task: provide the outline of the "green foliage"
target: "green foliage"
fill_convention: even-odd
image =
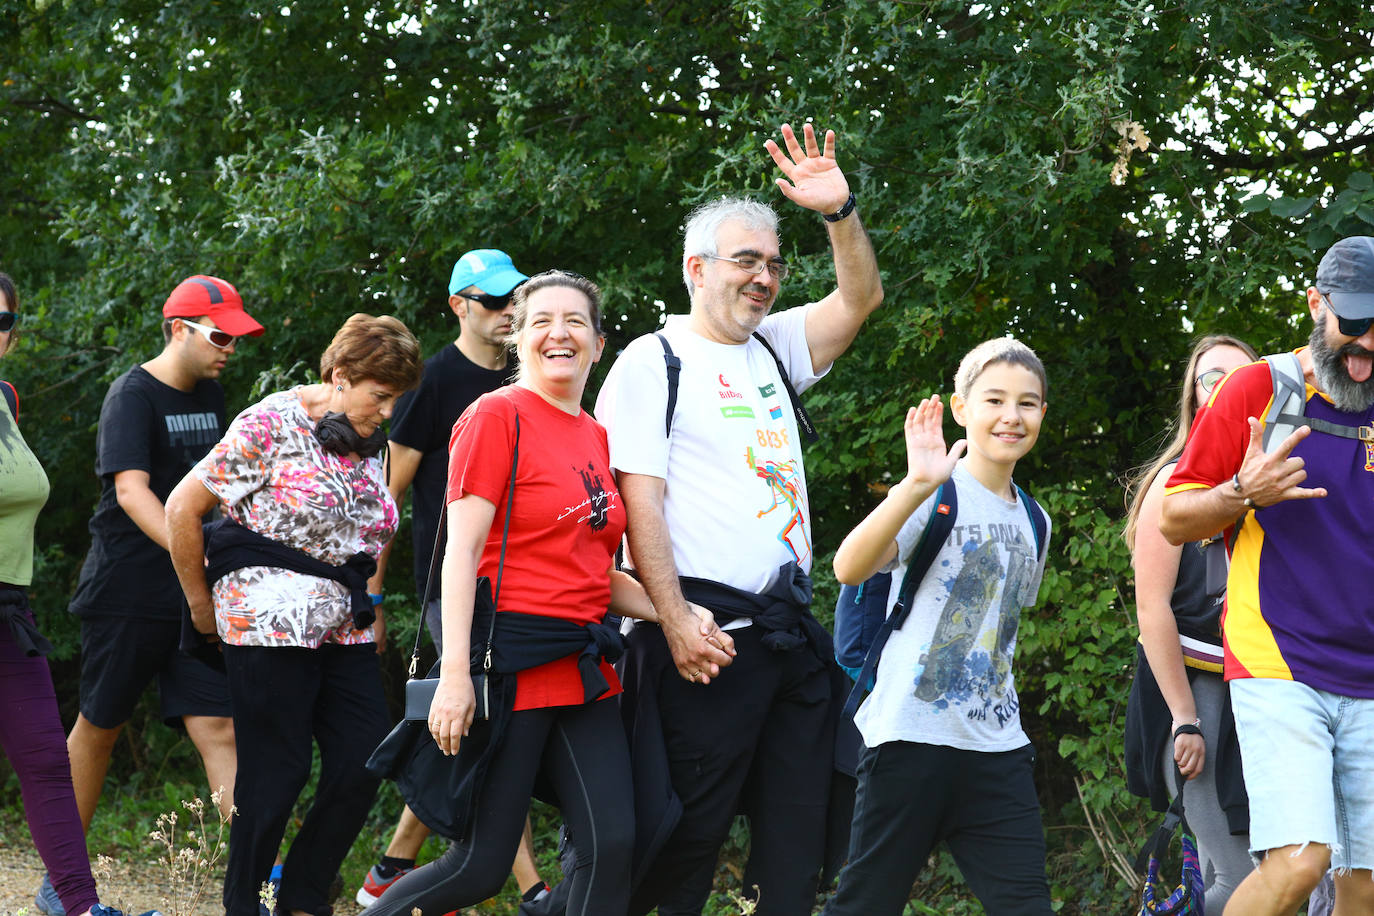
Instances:
[[[1374,232],[1374,181],[1367,52],[1374,14],[1365,4],[1023,0],[996,5],[888,0],[742,0],[712,5],[613,0],[569,4],[295,0],[264,9],[224,0],[26,1],[0,10],[1,265],[21,286],[24,337],[3,366],[25,397],[25,430],[56,486],[40,523],[35,607],[58,646],[59,694],[71,704],[77,627],[63,611],[87,545],[86,522],[99,490],[91,474],[95,422],[108,381],[159,350],[158,307],[179,278],[203,271],[234,281],[269,333],[240,350],[225,377],[232,411],[267,389],[305,380],[334,329],[353,310],[392,311],[412,325],[430,351],[455,334],[443,304],[451,261],[468,247],[504,247],[526,271],[566,265],[606,287],[611,353],[682,306],[678,228],[690,204],[729,190],[780,202],[785,252],[796,266],[783,305],[823,296],[834,283],[824,226],[778,197],[762,143],[782,120],[832,127],[882,266],[886,301],[827,380],[806,396],[825,438],[807,456],[818,548],[817,602],[824,615],[835,591],[823,560],[903,465],[900,416],[922,394],[947,391],[959,356],[982,338],[1014,332],[1047,361],[1050,410],[1040,443],[1017,475],[1055,515],[1056,543],[1039,610],[1025,618],[1019,655],[1024,717],[1037,743],[1055,886],[1068,913],[1121,899],[1078,799],[1137,837],[1142,811],[1121,787],[1118,735],[1134,635],[1126,557],[1117,539],[1120,477],[1147,458],[1165,424],[1190,336],[1213,331],[1237,332],[1265,352],[1305,337],[1302,295],[1321,249],[1341,234]],[[919,898],[938,912],[961,912],[954,882]],[[390,598],[397,640],[409,607]],[[391,563],[407,589],[405,549]]]

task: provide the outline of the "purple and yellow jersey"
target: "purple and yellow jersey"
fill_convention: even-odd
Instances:
[[[1223,615],[1224,666],[1226,679],[1261,677],[1293,680],[1343,696],[1374,698],[1374,444],[1314,431],[1296,446],[1291,455],[1303,459],[1308,476],[1302,486],[1327,488],[1326,498],[1291,500],[1247,512],[1232,546],[1226,605]],[[1274,393],[1268,364],[1259,362],[1237,369],[1220,384],[1193,424],[1185,450],[1167,485],[1166,494],[1227,484],[1241,466],[1250,438],[1247,417],[1264,418]],[[1374,424],[1370,415],[1338,412],[1325,395],[1308,385],[1306,415],[1346,426]]]

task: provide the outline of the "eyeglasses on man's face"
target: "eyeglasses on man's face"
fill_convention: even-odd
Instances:
[[[730,257],[715,255],[705,255],[710,259],[730,262],[736,264],[739,268],[752,275],[758,276],[766,269],[772,277],[780,281],[787,277],[789,270],[788,264],[781,257],[768,260],[753,256]]]
[[[222,350],[226,350],[233,346],[236,340],[234,336],[221,329],[198,323],[181,317],[180,321],[185,325],[197,331],[212,345]]]

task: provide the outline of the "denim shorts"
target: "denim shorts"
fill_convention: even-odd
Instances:
[[[1250,847],[1256,853],[1285,846],[1320,843],[1332,848],[1332,869],[1370,869],[1374,864],[1374,725],[1374,699],[1344,697],[1292,681],[1267,678],[1248,678],[1229,681],[1232,703],[1250,809]]]

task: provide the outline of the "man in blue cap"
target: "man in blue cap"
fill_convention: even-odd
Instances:
[[[1225,532],[1232,553],[1223,628],[1224,666],[1249,798],[1251,852],[1261,861],[1230,897],[1227,912],[1295,914],[1327,872],[1334,874],[1335,913],[1374,913],[1374,775],[1369,748],[1374,744],[1374,602],[1366,584],[1374,578],[1374,514],[1369,508],[1374,498],[1374,237],[1360,236],[1339,240],[1324,254],[1305,299],[1314,324],[1307,347],[1238,369],[1222,381],[1195,421],[1186,447],[1166,489],[1160,530],[1175,545]],[[1197,729],[1197,722],[1177,724],[1177,731]]]
[[[515,288],[527,279],[504,251],[480,248],[463,254],[455,263],[449,284],[448,306],[459,320],[460,333],[455,341],[427,360],[419,388],[398,398],[391,425],[388,447],[389,490],[399,506],[413,482],[412,526],[414,538],[414,571],[417,596],[425,596],[437,534],[440,556],[444,548],[444,537],[438,531],[447,479],[448,449],[452,427],[473,400],[512,381],[516,368],[505,340],[511,329],[511,297]],[[370,870],[355,899],[364,907],[375,901],[392,883],[415,866],[415,858],[430,830],[406,807],[384,858]],[[521,886],[532,896],[546,889],[533,863],[528,826],[513,868]],[[437,649],[443,651],[438,581],[423,614]],[[382,627],[382,585],[390,552],[389,545],[380,556],[377,571],[368,586],[377,608],[377,627]],[[379,649],[385,646],[381,629],[377,638]]]

